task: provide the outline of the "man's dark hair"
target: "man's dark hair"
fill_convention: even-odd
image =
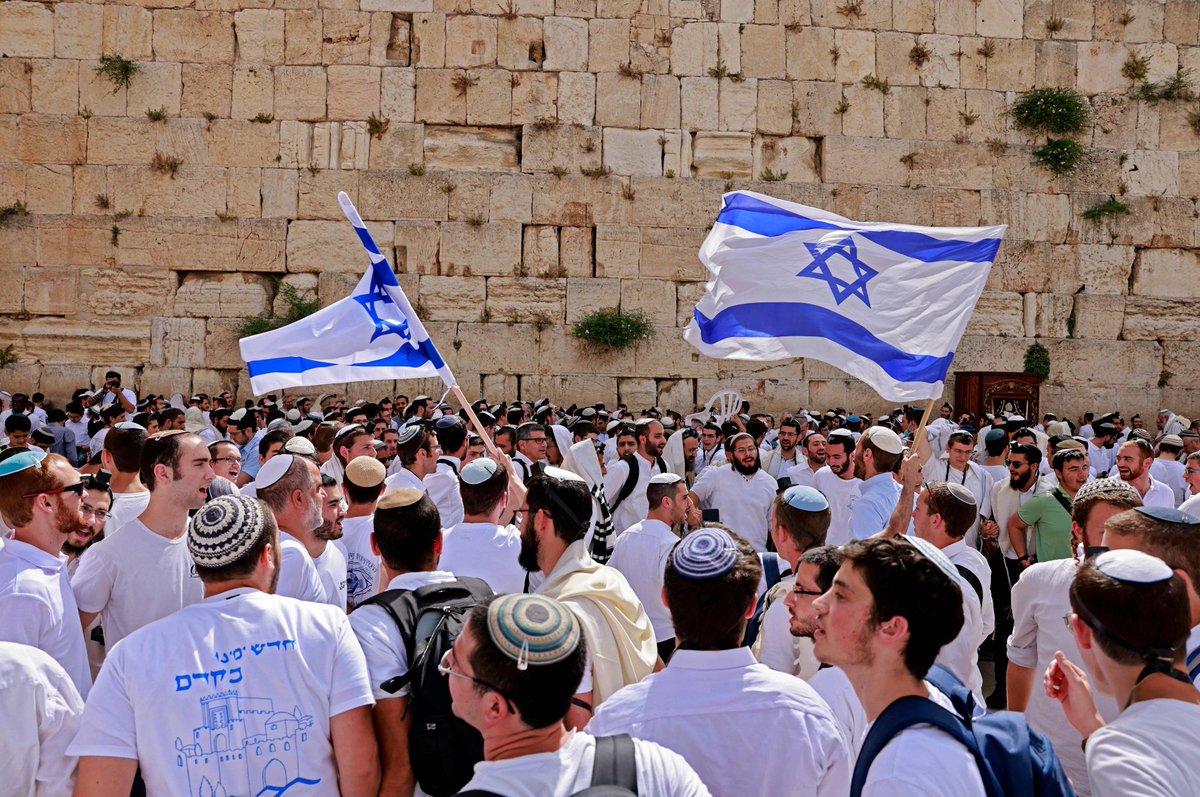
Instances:
[[[66,411],[58,408],[54,408],[47,411],[47,422],[52,424],[56,423],[65,422],[67,419]]]
[[[10,434],[14,432],[30,432],[32,427],[31,421],[29,417],[25,415],[17,413],[12,413],[5,419],[4,426],[6,434]]]
[[[128,474],[139,472],[141,464],[142,451],[147,439],[147,433],[144,429],[122,428],[113,428],[104,436],[103,449],[109,453],[113,461],[113,465],[118,472]]]
[[[1174,569],[1181,569],[1194,584],[1200,584],[1200,543],[1194,526],[1162,521],[1138,511],[1128,511],[1112,517],[1105,523],[1105,532],[1136,537],[1136,548],[1161,559]]]
[[[574,443],[583,439],[587,439],[594,430],[594,426],[592,421],[588,419],[578,419],[570,427]]]
[[[910,636],[904,652],[904,665],[914,677],[923,678],[928,672],[942,647],[954,640],[963,628],[962,593],[957,583],[934,562],[907,541],[877,538],[854,542],[844,548],[845,559],[862,578],[872,596],[870,627],[875,628],[894,617],[903,617],[907,623]]]
[[[511,438],[511,442],[515,445],[516,428],[508,425],[502,425],[497,428],[495,433],[494,440],[498,445],[501,437],[506,437]]]
[[[768,429],[767,425],[759,418],[755,417],[750,420],[746,425],[746,432],[750,434],[757,443],[767,433]]]
[[[1024,456],[1028,464],[1035,466],[1040,465],[1042,458],[1042,451],[1035,445],[1017,443],[1009,446],[1009,453]]]
[[[1098,570],[1094,560],[1088,559],[1080,565],[1070,586],[1069,596],[1072,610],[1093,630],[1095,643],[1107,656],[1120,664],[1135,665],[1148,661],[1146,657],[1120,644],[1116,639],[1132,646],[1170,650],[1172,660],[1182,657],[1188,638],[1191,623],[1186,585],[1176,574],[1168,580],[1154,583],[1129,583],[1110,578]],[[1103,628],[1103,633],[1096,630],[1097,623]]]
[[[340,462],[344,465],[348,464],[348,460],[344,459],[340,451],[341,447],[350,448],[357,444],[359,438],[364,437],[374,438],[373,433],[360,424],[350,424],[341,428],[335,436],[333,447],[334,454]]]
[[[476,516],[489,514],[498,504],[502,497],[507,492],[509,485],[509,477],[506,468],[500,466],[489,478],[478,484],[472,484],[460,480],[460,493],[463,505],[464,515]]]
[[[285,443],[294,436],[291,431],[284,429],[276,429],[263,435],[258,444],[258,454],[261,459],[265,457],[273,445]]]
[[[815,565],[818,569],[816,580],[821,590],[827,592],[832,586],[834,578],[844,559],[843,551],[837,546],[825,545],[805,551],[798,562]]]
[[[166,428],[178,418],[186,416],[184,410],[174,407],[167,407],[158,413],[160,428]]]
[[[252,546],[234,561],[220,567],[206,567],[198,563],[194,565],[197,575],[204,583],[218,583],[247,577],[256,569],[258,560],[268,543],[278,550],[278,528],[273,513],[263,506],[264,525],[261,533]]]
[[[1099,504],[1108,504],[1123,510],[1129,510],[1143,505],[1141,498],[1136,492],[1128,489],[1117,489],[1113,490],[1097,490],[1073,501],[1071,507],[1072,520],[1082,529],[1086,529],[1092,510]]]
[[[146,438],[141,450],[139,473],[142,483],[152,492],[156,486],[155,467],[160,464],[166,465],[174,477],[177,473],[182,455],[182,443],[192,439],[199,439],[197,435],[187,432],[172,434],[157,434]],[[117,430],[113,430],[106,437],[110,436]]]
[[[341,484],[347,502],[354,505],[371,504],[375,503],[385,488],[385,482],[382,481],[374,487],[363,487],[355,484],[344,475]]]
[[[616,429],[614,437],[618,441],[623,437],[633,437],[636,441],[638,438],[638,434],[633,426],[627,424],[623,424]]]
[[[826,437],[826,451],[831,446],[839,446],[848,457],[852,457],[856,447],[856,443],[852,434],[832,434]]]
[[[546,427],[539,423],[533,422],[526,422],[517,427],[516,432],[516,441],[528,441],[533,433],[540,432],[545,435],[549,435]]]
[[[394,571],[416,572],[431,569],[436,563],[435,546],[441,535],[441,519],[436,505],[428,495],[423,495],[419,500],[410,505],[385,509],[377,508],[373,517],[374,538],[379,549],[382,560]]]
[[[1008,446],[1008,441],[1006,437],[1001,436],[996,439],[989,437],[984,437],[984,446],[986,453],[989,457],[999,456],[1003,454]]]
[[[577,649],[561,660],[547,664],[533,665],[524,670],[519,669],[517,662],[500,650],[491,639],[488,618],[488,607],[495,598],[489,598],[471,609],[465,624],[476,644],[469,655],[469,664],[476,680],[474,689],[481,695],[494,689],[512,704],[525,724],[532,728],[543,728],[562,722],[571,705],[571,700],[581,683],[587,656],[585,636],[580,632]],[[492,687],[482,686],[481,681]]]
[[[71,401],[66,404],[65,411],[72,414],[76,414],[80,415],[84,414],[84,409],[82,405],[79,401]]]
[[[433,436],[423,426],[417,430],[412,438],[402,443],[398,443],[397,450],[397,457],[403,466],[415,464],[419,451],[424,450],[428,453],[432,453],[432,447]]]
[[[545,511],[552,520],[556,536],[568,544],[582,538],[588,529],[592,513],[592,497],[585,482],[565,479],[560,479],[544,474],[531,478],[527,485],[527,504],[531,515],[539,511]]]
[[[794,430],[798,435],[801,431],[801,425],[799,421],[794,418],[790,417],[782,420],[779,424],[779,429],[782,430],[785,426]]]
[[[786,503],[783,492],[775,497],[772,517],[778,522],[798,550],[804,551],[815,546],[824,546],[831,519],[831,511],[828,507],[820,511],[807,511],[795,508]]]
[[[945,482],[932,482],[927,484],[924,493],[930,512],[942,518],[946,534],[955,539],[961,539],[974,523],[978,515],[978,506],[968,505],[957,499]]]
[[[1082,450],[1076,449],[1069,449],[1055,452],[1052,459],[1052,466],[1055,471],[1061,474],[1068,462],[1086,460],[1086,455]]]
[[[348,409],[345,414],[345,421],[349,424],[360,424],[364,425],[369,421],[369,416],[364,407],[362,407]]]
[[[686,488],[686,484],[682,481],[677,481],[672,483],[648,483],[646,493],[650,512],[659,509],[664,498],[675,497],[678,488],[681,484]]]
[[[462,447],[468,436],[468,427],[461,419],[454,416],[443,416],[434,424],[439,443],[442,447],[444,452],[451,455]]]
[[[752,546],[728,528],[722,527],[734,540],[738,549],[738,560],[729,572],[716,578],[700,580],[686,578],[675,569],[672,556],[667,557],[664,575],[664,592],[677,640],[692,649],[719,650],[740,647],[747,621],[747,609],[756,603],[758,586],[762,575],[761,561]],[[718,524],[704,524],[712,528]]]

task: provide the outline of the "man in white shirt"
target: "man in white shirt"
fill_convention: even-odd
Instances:
[[[62,456],[23,452],[0,462],[0,515],[13,531],[0,550],[0,641],[25,644],[48,653],[65,668],[81,696],[86,696],[92,684],[82,628],[78,625],[78,608],[67,577],[67,557],[60,552],[69,535],[81,531],[84,525],[80,512],[83,484],[77,473]]]
[[[697,453],[695,469],[697,478],[706,467],[723,465],[727,460],[723,444],[724,438],[720,425],[710,421],[704,425],[700,432],[700,447]]]
[[[522,482],[527,482],[544,467],[549,442],[548,437],[549,433],[545,426],[539,423],[529,422],[520,424],[516,429],[515,436],[516,453],[512,460]]]
[[[110,486],[113,496],[113,502],[105,527],[105,534],[111,536],[131,520],[139,516],[146,508],[150,499],[150,492],[142,482],[140,474],[141,453],[147,437],[145,429],[133,423],[122,423],[110,430],[101,444],[101,468],[111,473]]]
[[[1151,466],[1151,476],[1165,484],[1171,489],[1174,495],[1176,505],[1181,504],[1191,494],[1185,479],[1185,469],[1181,456],[1184,447],[1182,438],[1177,435],[1166,435],[1159,441],[1157,455]]]
[[[461,576],[478,578],[488,583],[496,594],[525,591],[526,572],[518,560],[520,549],[520,529],[510,524],[514,515],[513,506],[519,506],[524,499],[524,488],[518,479],[511,478],[506,467],[487,457],[471,461],[461,469],[460,487],[465,519],[444,532],[439,567]]]
[[[1008,661],[1006,674],[1008,710],[1025,712],[1030,728],[1049,737],[1077,792],[1084,797],[1091,794],[1080,736],[1068,723],[1054,702],[1038,687],[1037,678],[1060,654],[1076,664],[1083,662],[1070,630],[1060,621],[1070,610],[1069,591],[1080,564],[1078,557],[1034,564],[1024,571],[1012,590],[1013,630],[1007,641]],[[1106,522],[1114,516],[1141,505],[1140,498],[1132,487],[1119,479],[1105,478],[1089,482],[1079,489],[1072,504],[1072,533],[1089,557],[1099,552]],[[1101,700],[1104,716],[1114,717],[1116,708],[1110,701]]]
[[[375,456],[374,437],[367,427],[360,424],[350,424],[338,430],[334,438],[332,448],[333,455],[321,466],[321,473],[331,476],[340,484],[345,465],[353,459],[359,456]]]
[[[982,606],[982,622],[981,633],[985,639],[995,630],[995,616],[990,587],[991,574],[987,560],[965,541],[965,532],[978,517],[978,508],[973,494],[961,485],[939,481],[927,483],[917,500],[912,519],[916,535],[938,547],[957,568]]]
[[[1165,484],[1152,477],[1150,471],[1154,458],[1152,445],[1140,438],[1134,438],[1119,447],[1116,457],[1116,468],[1121,480],[1131,484],[1139,493],[1145,506],[1155,506],[1174,508],[1176,504],[1173,491]]]
[[[707,469],[696,481],[692,488],[691,501],[703,509],[715,509],[720,513],[719,521],[746,539],[760,552],[766,551],[772,510],[777,490],[777,481],[759,468],[759,453],[752,437],[746,433],[738,433],[730,439],[730,455],[732,459],[729,467]]]
[[[1189,490],[1189,496],[1178,508],[1182,511],[1200,518],[1200,450],[1188,455],[1184,462],[1185,468],[1184,477]]]
[[[831,520],[826,540],[827,544],[841,546],[851,541],[850,522],[850,507],[858,496],[861,480],[854,475],[853,458],[856,443],[852,433],[847,430],[836,430],[828,435],[826,447],[826,465],[814,473],[813,486],[825,495],[830,505]]]
[[[342,610],[270,594],[278,574],[278,536],[270,515],[257,499],[228,494],[206,504],[190,523],[186,541],[204,585],[204,600],[136,631],[111,649],[68,754],[80,756],[77,797],[115,797],[128,795],[139,767],[149,795],[195,794],[196,784],[208,784],[209,793],[231,794],[282,793],[298,783],[346,796],[365,797],[378,794],[379,772],[370,712],[372,701],[364,657]]]
[[[326,497],[318,467],[311,457],[281,453],[264,464],[257,477],[257,495],[270,509],[279,528],[280,572],[276,593],[301,600],[330,603],[314,561],[314,550],[318,555],[323,551],[313,533],[323,523],[322,510]]]
[[[692,506],[685,480],[672,472],[653,476],[647,488],[649,510],[646,519],[630,527],[618,537],[608,565],[615,568],[623,574],[645,609],[654,631],[659,657],[667,662],[676,646],[675,633],[671,623],[671,617],[662,599],[664,569],[671,550],[680,539],[673,529],[683,522]]]
[[[326,601],[345,610],[348,606],[348,573],[345,555],[339,545],[334,544],[343,537],[344,500],[341,485],[323,473],[320,480],[326,497],[322,505],[322,524],[313,532],[314,544],[311,554],[326,595]]]
[[[849,523],[851,539],[866,539],[882,531],[887,527],[900,495],[900,486],[892,476],[892,469],[902,457],[904,449],[902,441],[896,433],[884,427],[871,427],[863,433],[857,444],[854,461],[855,475],[863,480],[859,488],[859,495],[852,504]]]
[[[944,456],[925,462],[924,475],[927,481],[941,481],[958,484],[967,488],[974,497],[978,512],[964,535],[966,546],[975,548],[981,516],[986,517],[991,515],[990,494],[993,482],[991,475],[981,466],[970,460],[975,441],[973,435],[966,431],[955,431],[949,434]]]
[[[386,479],[384,493],[397,489],[416,489],[423,492],[427,491],[427,486],[424,482],[425,477],[435,472],[441,451],[436,434],[424,428],[420,423],[407,425],[401,430],[397,446],[397,455],[393,464],[394,472]]]
[[[604,483],[604,491],[612,511],[613,527],[619,538],[619,534],[645,517],[648,510],[646,489],[652,476],[667,470],[661,456],[666,444],[665,432],[660,422],[652,419],[642,419],[634,427],[638,449],[628,457],[618,459],[609,464]],[[627,481],[631,479],[631,464],[636,466],[638,470],[630,491],[622,498],[623,489]]]
[[[813,602],[816,615],[815,652],[819,660],[842,668],[858,695],[868,720],[873,723],[893,702],[905,696],[924,697],[953,712],[949,699],[923,680],[941,648],[960,634],[963,622],[961,592],[951,575],[954,566],[934,560],[942,555],[934,549],[932,558],[902,539],[873,539],[849,545],[831,589]],[[906,728],[889,740],[870,766],[862,793],[866,797],[983,797],[986,789],[972,754],[954,738],[926,725]]]
[[[1113,447],[1116,437],[1116,428],[1110,423],[1095,423],[1095,435],[1086,443],[1090,466],[1100,475],[1107,474],[1115,463],[1115,453]]]
[[[477,729],[484,739],[485,760],[479,763],[463,791],[482,790],[514,797],[567,797],[594,783],[593,773],[607,770],[596,765],[598,740],[587,733],[567,730],[563,722],[586,667],[588,645],[579,619],[560,602],[538,595],[504,595],[471,611],[451,653],[443,661],[442,671],[448,676],[455,714]],[[681,756],[650,741],[632,739],[629,764],[636,793],[658,797],[704,797],[710,793],[694,770]],[[627,771],[623,765],[612,767],[612,771]]]
[[[90,397],[83,401],[86,407],[114,405],[119,403],[126,415],[126,421],[136,412],[137,398],[136,393],[131,389],[123,388],[121,374],[113,370],[106,372],[104,385]]]
[[[785,475],[793,485],[806,486],[813,486],[816,472],[826,464],[828,454],[826,437],[819,432],[810,432],[804,436],[801,446],[803,457],[794,467],[787,469]]]
[[[386,473],[384,465],[374,457],[356,457],[346,467],[343,477],[342,488],[348,507],[342,522],[343,536],[333,542],[341,549],[347,564],[347,600],[350,610],[381,590],[380,559],[371,547],[371,535],[373,531],[373,518],[376,502],[382,492]]]
[[[83,405],[75,400],[67,404],[65,408],[67,419],[64,425],[67,430],[71,431],[75,438],[77,448],[82,452],[86,452],[90,455],[97,452],[90,451],[91,437],[88,431],[88,421],[85,416]]]
[[[778,447],[768,450],[762,457],[762,468],[775,479],[787,476],[790,469],[803,464],[803,457],[799,455],[799,445],[801,438],[800,423],[792,418],[787,418],[780,422],[777,437]]]
[[[0,640],[0,715],[6,719],[0,733],[0,760],[5,762],[4,776],[6,793],[27,797],[38,795],[69,795],[75,784],[77,758],[66,754],[66,749],[76,734],[84,705],[77,689],[61,665],[45,652],[29,645]]]
[[[201,600],[204,593],[186,544],[189,511],[199,509],[207,499],[207,490],[214,477],[209,453],[201,438],[186,432],[170,431],[147,438],[141,452],[141,478],[150,491],[150,499],[143,513],[89,548],[82,557],[71,581],[83,628],[88,628],[97,615],[102,615],[106,649],[143,626]]]
[[[788,783],[792,795],[844,795],[849,787],[850,766],[847,748],[827,706],[807,683],[759,664],[742,642],[747,618],[754,612],[762,570],[758,556],[746,541],[714,527],[694,531],[675,546],[666,563],[663,591],[679,646],[666,669],[617,692],[600,708],[587,729],[596,736],[624,733],[663,745],[691,761],[704,783],[716,793],[766,797],[780,793],[780,783]],[[775,743],[763,743],[761,731],[768,727]]]
[[[427,492],[437,505],[444,528],[449,528],[462,522],[464,509],[460,491],[459,476],[468,443],[468,429],[462,419],[452,415],[444,415],[436,421],[434,427],[442,453],[437,459],[436,470],[424,478]]]

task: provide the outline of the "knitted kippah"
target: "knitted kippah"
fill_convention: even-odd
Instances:
[[[673,567],[681,575],[692,580],[706,580],[719,577],[731,571],[738,560],[739,552],[736,544],[731,536],[723,530],[714,528],[702,528],[692,533],[676,544],[671,554]]]
[[[374,457],[361,456],[353,459],[346,466],[344,475],[346,480],[358,487],[367,488],[373,488],[383,483],[386,478],[386,469],[382,463]]]
[[[1118,478],[1099,478],[1085,483],[1074,496],[1074,501],[1078,502],[1096,493],[1103,492],[1125,492],[1137,495],[1136,489],[1131,485]]]
[[[427,494],[423,491],[411,488],[404,488],[387,492],[377,501],[376,508],[383,510],[392,509],[410,506],[420,501]]]
[[[230,564],[250,550],[259,539],[265,529],[265,519],[261,503],[256,499],[237,494],[219,496],[202,506],[189,523],[187,544],[195,563],[204,567],[215,568]]]
[[[505,655],[517,662],[518,669],[524,670],[530,665],[538,666],[557,662],[567,657],[577,649],[581,635],[579,624],[570,610],[557,601],[541,595],[513,593],[501,596],[492,602],[488,609],[488,629],[491,640]]]

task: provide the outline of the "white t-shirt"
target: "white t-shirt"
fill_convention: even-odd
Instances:
[[[440,521],[443,528],[448,528],[462,522],[464,513],[459,481],[456,469],[461,467],[460,461],[453,457],[445,456],[439,458],[436,471],[423,479],[427,493],[434,502],[439,511]]]
[[[824,466],[814,473],[813,486],[823,494],[830,504],[831,520],[826,540],[826,545],[841,546],[850,542],[852,538],[850,527],[850,504],[858,495],[862,480],[857,478],[846,480],[834,474],[828,466]]]
[[[646,494],[650,478],[659,473],[657,463],[648,461],[635,451],[633,457],[639,468],[638,478],[633,490],[616,508],[612,514],[613,530],[619,535],[623,530],[632,526],[647,515],[649,506]],[[611,507],[616,501],[629,473],[629,468],[625,461],[617,459],[610,464],[604,482],[604,491]]]
[[[961,539],[941,550],[956,566],[961,566],[975,576],[979,582],[982,592],[981,606],[982,610],[982,630],[985,637],[991,636],[995,629],[995,614],[991,588],[991,570],[986,558],[974,548],[969,546],[965,540]],[[974,596],[973,585],[968,583],[968,588]]]
[[[380,591],[380,557],[372,551],[370,539],[373,532],[373,514],[359,517],[345,518],[342,524],[343,536],[333,542],[345,555],[347,570],[347,595],[349,607],[352,608]]]
[[[1092,785],[1092,793],[1098,797],[1193,797],[1200,794],[1200,707],[1177,700],[1156,699],[1136,702],[1115,719],[1089,737],[1086,749],[1086,762]]]
[[[150,530],[137,518],[121,527],[118,533],[91,545],[81,557],[71,582],[79,610],[86,613],[101,613],[106,647],[110,652],[116,643],[138,629],[203,599],[203,586],[195,571],[194,564],[186,543],[186,533],[170,540]]]
[[[319,576],[325,596],[325,603],[341,608],[344,612],[347,608],[347,585],[348,581],[346,560],[344,555],[337,545],[327,543],[325,551],[313,561]]]
[[[950,465],[948,456],[929,460],[924,466],[923,475],[927,482],[936,481],[959,484],[966,487],[975,497],[977,510],[975,520],[964,536],[967,546],[974,547],[977,539],[981,516],[989,516],[993,513],[990,504],[990,495],[993,484],[991,476],[984,468],[973,462],[968,462],[965,471],[957,470]],[[988,585],[986,581],[983,586],[988,590]]]
[[[675,634],[670,614],[662,599],[665,565],[670,552],[679,539],[668,525],[660,521],[649,518],[628,528],[617,538],[613,553],[608,564],[622,573],[642,604],[651,623],[657,643],[675,638]]]
[[[113,500],[105,526],[105,536],[110,537],[117,532],[130,521],[139,517],[149,504],[150,490],[134,493],[113,493]]]
[[[820,664],[813,654],[813,640],[807,637],[794,637],[790,630],[790,612],[785,603],[786,594],[794,587],[795,576],[786,576],[773,588],[770,603],[763,615],[757,640],[754,647],[759,661],[774,670],[796,676],[806,680],[817,670]]]
[[[480,789],[511,797],[566,797],[590,785],[592,774],[595,745],[595,738],[583,732],[572,732],[561,748],[555,752],[535,754],[497,761],[484,761],[476,764],[474,776],[462,790]],[[633,739],[636,752],[638,794],[656,797],[708,797],[709,792],[696,773],[681,756],[654,743]]]
[[[819,669],[807,682],[827,704],[841,733],[848,749],[851,761],[856,759],[869,725],[866,715],[859,698],[847,676],[841,668],[832,666]]]
[[[495,594],[518,593],[523,591],[526,572],[518,562],[520,547],[520,530],[514,526],[500,526],[490,523],[472,523],[462,522],[444,531],[442,552],[438,565],[440,569],[465,577],[479,578],[487,582]]]
[[[1200,517],[1200,494],[1189,498],[1182,503],[1178,508],[1179,510],[1190,514],[1196,517]]]
[[[67,752],[74,755],[137,758],[149,795],[236,794],[284,793],[292,783],[310,786],[303,793],[337,795],[338,777],[330,735],[330,718],[372,702],[363,655],[345,614],[334,608],[243,588],[218,594],[144,628],[112,648],[84,713],[82,728]]]
[[[0,641],[0,718],[0,762],[4,762],[4,794],[13,797],[54,797],[71,794],[75,781],[77,759],[66,754],[67,747],[76,734],[85,704],[65,670],[48,654],[31,646]]]
[[[731,465],[726,467],[709,468],[697,478],[692,490],[700,500],[702,508],[720,510],[720,522],[744,538],[759,552],[766,551],[772,509],[777,491],[776,480],[760,469],[748,477],[737,471]]]
[[[789,479],[792,485],[797,486],[814,486],[815,473],[810,467],[807,460],[802,457],[800,462],[785,469],[784,476]]]
[[[863,797],[985,797],[986,793],[977,765],[972,755],[964,745],[941,730],[929,725],[916,725],[905,729],[890,739],[872,763],[862,793]],[[950,699],[926,682],[930,700],[954,713]]]
[[[312,558],[301,542],[291,535],[281,529],[279,535],[280,553],[281,557],[279,578],[276,590],[277,594],[313,602],[325,602],[326,593],[320,575]]]

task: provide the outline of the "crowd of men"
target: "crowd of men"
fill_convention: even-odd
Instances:
[[[1152,430],[1115,412],[1078,418],[956,415],[948,404],[931,421],[912,406],[878,416],[836,408],[771,416],[744,405],[728,416],[517,401],[456,409],[428,395],[349,403],[337,396],[272,395],[238,406],[230,394],[140,398],[112,371],[99,389],[79,389],[60,409],[42,395],[0,392],[0,750],[7,795],[430,795],[574,795],[592,786],[641,795],[1031,795],[1004,772],[1037,773],[1039,794],[1196,796],[1200,785],[1200,425],[1164,409]],[[981,728],[1018,743],[980,748]]]

